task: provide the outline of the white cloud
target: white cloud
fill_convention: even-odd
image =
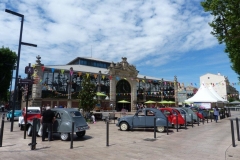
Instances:
[[[20,18],[4,12],[6,8],[10,9],[25,15],[23,34],[23,42],[38,44],[38,48],[24,47],[22,50],[21,63],[23,67],[30,62],[35,62],[35,56],[40,55],[44,64],[65,64],[77,56],[91,56],[91,45],[92,47],[92,55],[97,58],[104,59],[111,61],[119,61],[122,56],[127,57],[129,62],[147,66],[149,65],[160,66],[171,62],[183,57],[186,52],[199,50],[209,48],[217,45],[217,41],[210,33],[211,29],[208,25],[211,17],[204,13],[200,5],[201,0],[153,0],[149,1],[131,0],[94,0],[83,1],[73,0],[62,1],[56,0],[45,0],[41,1],[33,0],[24,0],[20,1],[11,0],[0,2],[0,21],[2,25],[0,27],[0,44],[10,48],[17,52],[20,24]]]

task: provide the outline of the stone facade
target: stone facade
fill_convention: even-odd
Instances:
[[[109,76],[111,77],[110,86],[110,100],[116,107],[116,87],[117,83],[116,76],[120,77],[124,77],[127,80],[131,87],[131,111],[135,110],[135,105],[137,104],[133,103],[137,101],[137,88],[136,81],[130,81],[131,78],[135,78],[136,80],[138,73],[138,71],[137,71],[135,66],[129,64],[126,57],[123,57],[121,62],[115,64],[112,62],[109,68]]]

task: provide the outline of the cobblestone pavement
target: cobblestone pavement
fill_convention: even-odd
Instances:
[[[70,141],[61,141],[58,135],[54,135],[54,141],[48,142],[42,142],[40,137],[37,137],[37,142],[36,149],[32,150],[28,145],[31,141],[31,137],[23,138],[23,131],[20,131],[17,120],[14,124],[14,131],[10,133],[10,122],[5,121],[3,140],[2,147],[0,147],[0,158],[6,160],[29,160],[33,159],[38,160],[46,160],[50,159],[55,160],[68,160],[75,159],[98,160],[107,159],[112,160],[125,159],[129,160],[146,159],[181,160],[201,160],[205,159],[210,160],[240,160],[240,142],[236,140],[236,147],[232,147],[231,131],[229,118],[227,119],[220,120],[219,123],[211,122],[199,125],[195,124],[194,127],[188,126],[188,129],[180,129],[178,133],[175,129],[170,129],[169,134],[163,133],[156,133],[156,139],[154,139],[154,134],[153,129],[135,129],[132,131],[120,131],[112,121],[109,125],[109,146],[106,146],[106,125],[104,122],[100,121],[95,124],[89,124],[91,129],[86,132],[86,136],[82,138],[74,137],[73,145],[73,149],[70,149]],[[236,117],[240,117],[240,112],[232,112],[232,118]],[[236,125],[235,128],[235,139],[237,139],[236,130]]]

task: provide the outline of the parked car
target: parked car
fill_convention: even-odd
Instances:
[[[19,120],[19,117],[22,116],[22,110],[15,110],[14,113],[14,120]],[[9,112],[8,110],[7,116],[6,114],[7,120],[11,120],[12,116],[12,110],[10,110]]]
[[[181,108],[174,108],[179,111],[181,115],[187,123],[191,123],[192,121],[190,116],[187,112],[187,111]],[[185,118],[186,116],[186,120]]]
[[[26,111],[26,107],[24,107],[22,111],[22,116],[19,117],[19,124],[20,130],[23,130],[25,125],[25,118],[27,122],[26,128],[28,132],[27,133],[29,137],[31,134],[32,124],[33,118],[37,118],[40,119],[41,117],[41,112],[40,107],[28,107],[27,113]]]
[[[168,107],[170,108],[160,108],[161,112],[167,117],[169,121],[172,125],[172,127],[176,128],[180,128],[180,126],[185,124],[185,120],[184,119],[181,115],[179,111],[175,109]],[[177,122],[177,115],[178,117],[178,125]]]
[[[74,122],[74,131],[78,137],[83,137],[88,129],[90,128],[86,122],[85,118],[82,115],[77,109],[73,108],[55,108],[51,110],[55,113],[55,115],[56,119],[53,125],[53,133],[59,133],[60,135],[61,140],[65,141],[70,139],[70,134],[72,131],[72,122]]]
[[[190,117],[193,116],[193,121],[196,122],[197,122],[197,115],[192,111],[194,110],[190,110],[192,109],[186,107],[182,107],[182,109],[183,109],[188,113]]]
[[[203,109],[196,107],[190,107],[191,111],[192,109],[193,111],[199,118],[199,119],[203,119],[207,117],[207,115],[203,110]]]
[[[118,121],[116,125],[118,127],[120,127],[120,130],[125,131],[135,128],[153,128],[154,126],[154,118],[156,118],[156,127],[158,132],[164,132],[167,125],[167,119],[160,110],[153,108],[143,108],[145,109],[140,109],[134,114],[136,115],[130,115],[119,118],[118,117]],[[171,126],[170,122],[169,125],[170,126]]]

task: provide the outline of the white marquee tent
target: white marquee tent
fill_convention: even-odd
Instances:
[[[214,90],[212,86],[211,86],[208,88],[211,93],[220,100],[222,101],[220,102],[228,102],[228,101],[224,99]]]
[[[207,102],[205,103],[209,102],[207,103],[216,102],[222,102],[222,100],[216,97],[207,87],[202,84],[200,88],[198,90],[196,94],[192,97],[184,101],[187,102]]]

